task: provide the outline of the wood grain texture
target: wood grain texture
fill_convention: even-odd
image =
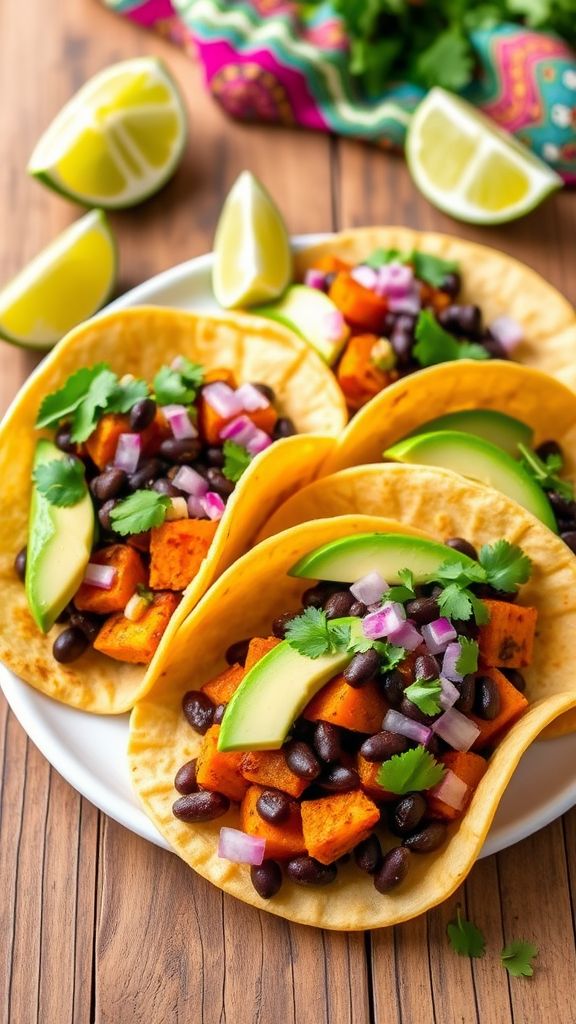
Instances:
[[[0,699],[1,818],[0,838],[0,1024],[377,1024],[574,1024],[575,1004],[576,809],[531,839],[478,864],[460,892],[425,918],[370,936],[332,934],[292,925],[237,903],[188,871],[176,858],[131,835],[80,798],[44,761]],[[27,178],[23,170],[35,140],[62,103],[89,75],[110,62],[145,52],[165,57],[187,97],[191,139],[175,179],[143,207],[111,217],[120,245],[120,291],[209,247],[223,196],[240,170],[250,167],[278,198],[291,231],[318,231],[373,222],[401,223],[459,233],[459,226],[434,210],[414,192],[401,159],[368,147],[288,130],[231,124],[204,93],[198,68],[166,43],[114,17],[96,0],[59,0],[47,16],[42,0],[0,5],[0,86],[4,109],[0,123],[0,281],[6,280],[80,211]],[[526,260],[574,298],[573,245],[576,223],[575,198],[566,192],[521,222],[498,230],[465,229],[468,236],[494,244]],[[485,959],[472,962],[449,952],[444,931],[458,904],[485,932],[490,945]],[[529,981],[509,979],[498,960],[503,943],[518,937],[535,940],[542,950],[535,976]],[[4,410],[37,358],[0,343],[0,406]]]

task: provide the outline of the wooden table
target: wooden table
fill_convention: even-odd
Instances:
[[[576,1020],[574,904],[576,897],[576,809],[521,844],[479,863],[455,898],[426,916],[397,928],[366,935],[330,933],[291,925],[232,900],[196,876],[174,857],[139,839],[95,809],[66,784],[34,748],[1,699],[0,704],[0,762],[3,767],[0,843],[0,1024],[281,1024],[511,1024],[571,1024]],[[89,75],[111,62],[144,53],[162,54],[175,74],[189,102],[191,140],[183,163],[170,187],[144,206],[112,217],[120,245],[122,291],[170,265],[208,250],[224,194],[242,168],[252,169],[276,196],[293,233],[373,223],[398,223],[463,233],[520,256],[574,298],[574,271],[575,196],[564,193],[518,224],[492,231],[462,228],[430,207],[412,188],[402,160],[365,146],[292,131],[232,125],[204,93],[198,68],[166,43],[116,18],[93,0],[63,0],[50,4],[32,0],[0,6],[0,94],[2,98],[0,182],[0,281],[6,280],[79,212],[26,177],[24,164],[39,134],[67,98]],[[444,930],[459,901],[488,937],[489,956],[474,963],[448,950]],[[535,941],[541,950],[533,980],[510,980],[497,961],[500,948],[513,937]],[[1,343],[0,395],[3,408],[34,365],[35,358]]]

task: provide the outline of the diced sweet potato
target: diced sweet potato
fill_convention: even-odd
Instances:
[[[305,845],[309,854],[324,864],[329,864],[350,851],[360,842],[368,837],[380,818],[380,811],[373,801],[360,790],[356,790],[313,800],[304,801],[301,805],[302,822]]]
[[[104,654],[117,660],[140,664],[146,664],[150,662],[157,648],[163,634],[179,602],[179,597],[171,593],[156,593],[148,609],[140,619],[134,622],[128,619],[121,613],[114,614],[105,621],[94,643],[94,648]]]
[[[85,443],[87,451],[95,464],[101,469],[114,459],[120,434],[130,432],[129,416],[111,413],[103,416],[99,421],[95,429]],[[163,414],[158,410],[154,420],[145,430],[140,433],[142,455],[151,455],[157,452],[163,440],[170,436],[170,429]]]
[[[163,523],[161,526],[153,528],[151,532],[150,555],[150,586],[154,589],[166,589],[182,591],[196,575],[210,547],[218,525],[218,521],[194,519],[183,519]]]
[[[480,628],[479,637],[479,651],[481,661],[488,666],[514,668],[523,668],[531,662],[537,615],[537,609],[495,600],[484,600],[491,616],[489,622]]]
[[[257,785],[251,785],[245,795],[240,808],[240,828],[250,835],[266,839],[265,857],[278,860],[288,859],[303,853],[306,849],[302,830],[301,811],[300,805],[296,801],[292,801],[289,817],[279,825],[274,825],[263,820],[258,813],[256,806],[257,801],[264,789]]]
[[[309,783],[295,774],[287,765],[285,754],[282,750],[272,750],[268,751],[257,751],[244,754],[241,764],[241,772],[247,780],[265,787],[271,787],[287,793],[295,797],[300,797]]]
[[[256,427],[262,430],[269,435],[272,435],[278,416],[275,407],[270,403],[267,407],[250,412],[246,414]]]
[[[372,332],[380,335],[384,330],[386,314],[388,310],[387,300],[361,285],[351,277],[350,273],[340,272],[336,276],[328,293],[330,298],[341,312],[348,323],[368,332]]]
[[[473,745],[472,750],[481,750],[497,738],[521,717],[528,705],[528,701],[496,667],[490,668],[481,668],[480,673],[491,678],[496,682],[500,697],[500,711],[496,718],[491,721],[482,719],[473,714],[469,716],[480,729],[480,733]]]
[[[362,790],[375,801],[379,802],[397,799],[397,795],[386,790],[377,783],[377,776],[382,763],[378,762],[369,762],[358,753],[355,767],[359,775]]]
[[[372,358],[372,351],[374,346],[378,341],[378,337],[373,334],[362,334],[352,337],[348,343],[337,368],[336,375],[349,407],[355,410],[360,408],[383,389],[392,381],[389,373],[378,368]]]
[[[200,434],[209,445],[218,445],[222,443],[220,433],[227,423],[236,418],[238,414],[227,417],[221,416],[201,395],[198,404],[198,423]],[[278,415],[274,407],[271,403],[266,408],[241,414],[251,420],[255,426],[271,435],[277,420]]]
[[[138,585],[146,585],[147,576],[143,561],[135,548],[125,544],[114,544],[95,552],[91,556],[91,562],[101,565],[112,566],[117,572],[110,589],[106,590],[83,582],[74,596],[74,604],[78,610],[101,614],[107,614],[124,610],[125,606],[136,590]]]
[[[338,675],[323,687],[308,704],[303,713],[303,717],[312,721],[322,720],[354,731],[373,734],[381,729],[383,719],[388,709],[388,705],[377,683],[372,680],[360,688],[350,687],[342,675]]]
[[[461,808],[457,809],[447,804],[438,797],[427,793],[428,814],[433,818],[448,821],[454,821],[461,817],[469,803],[477,786],[487,769],[487,764],[484,758],[470,751],[466,752],[450,751],[437,758],[441,762],[469,787],[465,802]]]
[[[219,367],[215,367],[209,370],[205,370],[204,375],[204,383],[208,383],[217,381],[221,381],[227,383],[231,387],[235,389],[237,385],[235,376],[232,370],[228,368]]]
[[[270,651],[282,641],[273,636],[265,637],[253,637],[250,641],[247,655],[245,663],[245,670],[248,671]]]
[[[240,762],[243,754],[232,752],[219,752],[217,747],[220,725],[213,725],[207,731],[203,739],[197,761],[196,778],[198,785],[203,789],[220,792],[235,801],[241,801],[248,787],[247,783],[240,773]]]
[[[150,549],[150,530],[142,533],[130,535],[126,540],[127,544],[143,552],[148,553]]]
[[[330,254],[325,254],[318,258],[313,269],[317,269],[326,274],[349,270],[353,268],[350,263],[341,259],[340,257]]]
[[[216,705],[228,703],[245,676],[245,670],[240,664],[234,664],[218,675],[203,685],[201,689]]]

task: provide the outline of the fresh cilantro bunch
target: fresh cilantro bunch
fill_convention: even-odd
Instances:
[[[421,367],[427,367],[441,363],[462,359],[486,360],[490,358],[488,351],[479,343],[464,341],[458,341],[439,324],[433,312],[425,309],[420,312],[416,323],[415,330],[416,343],[411,351]]]
[[[63,387],[45,397],[41,405],[36,422],[36,428],[55,427],[64,419],[69,419],[71,423],[71,438],[73,442],[80,443],[86,440],[94,430],[99,419],[107,413],[127,413],[137,401],[148,396],[148,384],[143,380],[135,379],[122,383],[116,374],[104,362],[89,368],[83,368],[70,376]]]
[[[574,485],[570,482],[562,479],[559,474],[563,467],[563,457],[557,453],[549,454],[544,461],[533,451],[526,446],[520,443],[518,447],[521,454],[521,460],[524,467],[537,484],[545,491],[554,491],[567,501],[574,501]]]
[[[45,497],[50,504],[59,507],[68,507],[79,503],[87,493],[84,464],[79,459],[70,455],[39,464],[32,474],[37,491]]]

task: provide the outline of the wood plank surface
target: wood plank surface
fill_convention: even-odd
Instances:
[[[334,934],[292,925],[233,901],[185,868],[176,858],[141,840],[95,810],[58,776],[27,738],[1,698],[0,707],[1,818],[0,839],[0,1024],[377,1024],[573,1024],[575,1017],[576,810],[520,845],[479,863],[459,893],[425,918],[371,936]],[[164,56],[186,95],[190,116],[190,143],[174,182],[143,206],[112,217],[120,248],[120,291],[209,248],[223,196],[241,169],[252,168],[277,197],[292,232],[316,231],[381,221],[458,232],[459,226],[434,210],[414,192],[401,159],[368,147],[293,131],[231,124],[203,92],[199,70],[166,42],[114,17],[96,0],[60,0],[48,8],[39,0],[0,6],[0,85],[4,108],[0,122],[0,281],[4,281],[78,214],[78,209],[25,177],[26,160],[41,130],[85,78],[110,62],[146,52]],[[574,299],[573,240],[576,233],[575,196],[565,193],[517,224],[496,231],[465,228],[466,235],[498,245],[532,264]],[[485,960],[460,959],[447,949],[445,929],[458,904],[485,931],[490,948]],[[504,942],[520,937],[535,941],[542,948],[535,976],[530,981],[509,979],[497,960]],[[0,343],[0,406],[4,409],[35,363],[36,357]]]

